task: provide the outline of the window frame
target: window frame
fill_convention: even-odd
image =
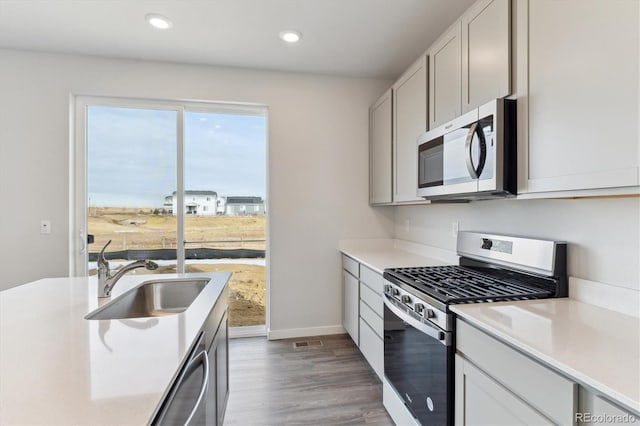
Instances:
[[[185,267],[184,226],[185,206],[184,179],[184,116],[186,112],[265,116],[265,141],[266,161],[268,165],[268,106],[260,104],[199,101],[190,101],[102,96],[82,95],[71,95],[70,122],[69,213],[69,276],[76,277],[88,275],[87,219],[87,111],[89,106],[96,106],[175,111],[177,118],[176,126],[177,172],[176,204],[177,230],[177,273],[184,273]],[[265,262],[268,269],[269,259],[269,218],[267,217],[266,232],[267,246]],[[266,193],[268,194],[269,176],[267,166],[265,179]],[[268,289],[269,281],[267,272],[266,283]],[[267,307],[269,297],[267,292]],[[269,316],[267,308],[267,322]]]

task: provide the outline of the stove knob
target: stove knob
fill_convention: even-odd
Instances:
[[[391,290],[392,286],[387,284],[388,285],[384,285],[384,293],[389,294],[391,293]]]
[[[416,313],[421,314],[424,312],[425,307],[423,304],[417,303],[414,305],[414,309]]]
[[[429,318],[435,318],[436,314],[435,313],[432,309],[427,309],[426,312],[426,317]]]
[[[402,295],[401,299],[402,303],[408,304],[411,303],[411,297],[407,295]]]
[[[392,288],[391,293],[394,296],[399,296],[400,294],[400,293],[399,289],[395,288]]]

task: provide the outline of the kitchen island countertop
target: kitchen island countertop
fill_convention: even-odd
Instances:
[[[44,279],[0,292],[0,424],[145,424],[150,422],[188,354],[208,315],[228,281],[230,273],[205,273],[201,274],[126,275],[114,287],[111,299],[97,299],[97,279],[93,277]],[[85,320],[85,315],[137,285],[147,280],[185,277],[209,277],[212,281],[202,291],[187,310],[179,314],[160,317],[117,320]]]

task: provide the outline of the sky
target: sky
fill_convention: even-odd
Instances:
[[[176,191],[177,173],[177,149],[176,128],[177,112],[173,111],[90,106],[88,110],[87,129],[88,146],[87,151],[87,171],[89,206],[131,207],[162,207],[165,197]],[[266,118],[261,116],[185,112],[185,190],[215,190],[219,196],[265,196],[266,168]]]

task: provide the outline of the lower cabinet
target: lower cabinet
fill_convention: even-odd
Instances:
[[[365,321],[360,317],[360,350],[380,379],[384,378],[384,373],[383,360],[384,356],[383,351],[384,350],[383,341]]]
[[[457,319],[456,326],[457,353],[455,357],[455,425],[586,425],[590,424],[609,425],[640,425],[640,415],[632,413],[598,393],[579,385],[571,379],[560,374],[465,322]]]
[[[476,328],[458,320],[456,324],[456,336],[457,351],[455,362],[455,424],[460,425],[518,425],[575,424],[578,396],[578,385],[571,380],[555,372]]]
[[[384,357],[383,324],[383,304],[382,297],[383,279],[382,275],[365,266],[360,264],[348,256],[343,255],[342,265],[343,303],[343,325],[345,329],[359,348],[364,357],[381,380],[384,376],[383,361]]]
[[[640,425],[640,414],[634,414],[610,401],[605,397],[584,388],[580,388],[579,395],[579,410],[576,416],[578,425],[598,424],[599,425],[616,426],[629,425],[636,426]]]
[[[356,344],[357,346],[359,343],[359,284],[358,279],[345,270],[342,271],[343,281],[343,326]]]
[[[550,425],[554,423],[548,419],[489,376],[458,355],[455,358],[456,384],[456,408],[455,423],[459,425]]]

